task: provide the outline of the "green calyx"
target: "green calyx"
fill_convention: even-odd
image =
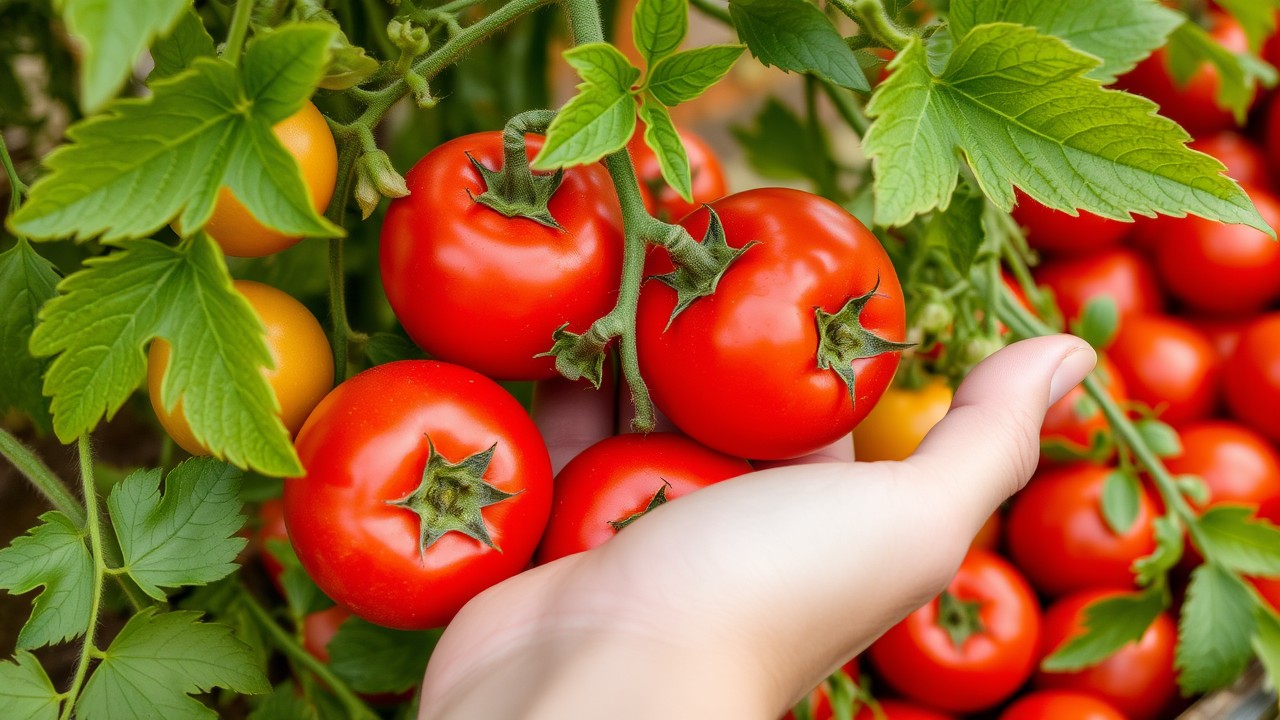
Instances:
[[[819,341],[816,357],[819,369],[833,369],[844,382],[848,390],[851,402],[856,408],[856,376],[852,365],[855,360],[872,358],[886,353],[897,352],[912,347],[912,343],[895,342],[877,336],[861,325],[861,314],[867,303],[877,292],[879,284],[879,278],[874,286],[867,294],[852,298],[836,313],[828,313],[820,308],[814,309]]]
[[[457,463],[451,463],[437,452],[428,435],[429,456],[419,485],[403,498],[386,502],[413,512],[419,516],[419,549],[421,554],[447,533],[453,531],[460,532],[496,550],[501,550],[493,542],[485,525],[481,510],[485,507],[499,503],[519,493],[505,493],[484,481],[483,477],[492,459],[496,444]]]
[[[558,230],[563,229],[551,214],[548,205],[549,201],[561,184],[564,172],[563,168],[550,175],[534,174],[529,168],[522,144],[519,156],[525,161],[513,163],[509,156],[500,170],[490,170],[468,153],[467,157],[481,176],[486,189],[479,195],[472,195],[472,199],[508,217],[523,217]]]
[[[601,386],[607,342],[598,342],[594,327],[582,335],[567,330],[568,322],[553,332],[553,344],[550,350],[534,357],[555,357],[555,365],[558,372],[568,380],[573,381],[585,378],[598,390]]]
[[[669,238],[661,244],[668,250],[676,268],[673,272],[652,277],[674,289],[677,294],[677,302],[667,322],[668,329],[678,315],[699,298],[713,294],[721,278],[735,260],[759,241],[752,241],[739,248],[732,248],[728,246],[723,226],[718,216],[710,206],[704,206],[709,214],[708,227],[701,243],[695,243],[685,230],[677,225],[670,226]]]
[[[662,484],[646,505],[644,509],[622,518],[607,522],[616,532],[619,532],[656,508],[669,501],[666,494],[671,485],[664,479]]]
[[[971,636],[985,632],[985,627],[980,616],[982,604],[978,601],[967,601],[961,600],[945,590],[939,597],[938,613],[936,622],[948,635],[954,647],[960,649]]]

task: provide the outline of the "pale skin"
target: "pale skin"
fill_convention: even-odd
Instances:
[[[852,444],[846,439],[818,453],[724,482],[660,507],[600,547],[521,574],[482,593],[461,610],[440,641],[423,682],[420,719],[525,718],[537,720],[688,718],[775,720],[833,670],[947,585],[984,520],[1029,479],[1038,459],[1038,433],[1047,406],[1081,381],[1097,358],[1079,338],[1054,336],[1018,342],[978,365],[958,390],[951,411],[905,462],[852,463]],[[540,388],[535,413],[557,470],[577,452],[614,431],[616,414],[611,395],[560,384]]]

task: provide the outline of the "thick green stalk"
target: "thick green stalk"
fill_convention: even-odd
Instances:
[[[235,9],[228,35],[226,48],[222,56],[233,65],[238,65],[242,49],[250,22],[254,3],[253,0],[237,0]]]
[[[27,193],[28,187],[20,180],[2,135],[0,135],[0,163],[2,163],[11,189],[8,210],[10,215],[16,212],[21,204],[23,196]]]
[[[901,51],[910,41],[912,36],[897,26],[888,16],[882,0],[830,0],[832,5],[860,25],[861,30],[894,51]]]
[[[55,509],[63,513],[76,525],[83,526],[86,520],[84,508],[65,486],[61,480],[33,451],[6,430],[0,427],[0,452],[37,490],[41,492]]]
[[[335,382],[340,383],[346,379],[349,344],[352,333],[347,314],[345,296],[344,238],[329,238],[328,244],[329,293],[331,324],[331,349],[333,356]],[[357,143],[347,142],[342,144],[339,156],[337,188],[326,212],[326,218],[342,228],[347,203],[353,191],[355,180],[354,161],[361,148]]]
[[[707,16],[720,21],[726,24],[732,24],[732,19],[727,9],[715,4],[709,0],[690,0],[690,4],[700,12]]]
[[[67,720],[72,716],[77,699],[86,678],[90,662],[98,652],[95,643],[96,627],[101,606],[104,574],[104,556],[96,487],[93,476],[93,459],[88,437],[82,435],[78,441],[78,451],[85,504],[86,527],[88,531],[93,574],[89,624],[84,635],[82,648],[71,685],[67,692],[61,715],[62,720]]]

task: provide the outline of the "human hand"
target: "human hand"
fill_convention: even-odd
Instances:
[[[1093,367],[1096,354],[1078,338],[1055,336],[1022,341],[999,352],[975,368],[957,392],[951,410],[906,462],[850,464],[848,440],[812,457],[775,465],[713,486],[658,508],[601,547],[523,573],[478,595],[455,618],[437,646],[424,681],[420,717],[435,720],[458,718],[775,718],[842,663],[947,585],[984,520],[1029,478],[1038,461],[1038,433],[1046,408],[1078,383]],[[545,387],[534,414],[546,436],[557,469],[577,451],[612,433],[617,412],[598,395],[563,385]]]

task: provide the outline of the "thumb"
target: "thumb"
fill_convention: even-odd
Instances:
[[[1080,383],[1096,364],[1096,353],[1086,342],[1069,334],[1025,339],[996,352],[973,369],[959,387],[948,414],[933,428],[907,463],[917,467],[927,482],[948,485],[947,494],[970,509],[974,522],[980,524],[1006,499],[1025,485],[1039,462],[1039,433],[1047,408]]]

